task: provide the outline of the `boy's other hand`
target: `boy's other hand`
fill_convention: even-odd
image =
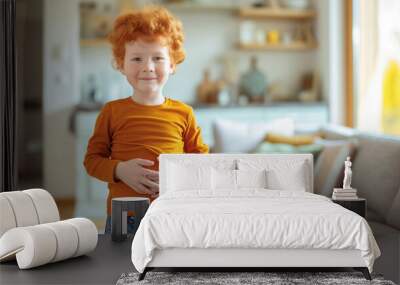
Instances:
[[[159,176],[158,171],[152,170],[145,168],[145,166],[150,166],[155,165],[153,161],[138,158],[118,163],[116,167],[115,174],[117,179],[119,179],[139,193],[144,194],[148,194],[153,197],[157,197],[159,192]]]

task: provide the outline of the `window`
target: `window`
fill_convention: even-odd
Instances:
[[[392,135],[400,135],[400,21],[398,21],[398,15],[400,15],[400,2],[396,0],[392,0],[380,1],[376,0],[364,1],[358,0],[353,2],[353,15],[354,19],[353,30],[354,70],[355,88],[356,122],[356,127],[366,131],[381,132]]]

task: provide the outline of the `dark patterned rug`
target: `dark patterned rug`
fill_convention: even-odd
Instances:
[[[168,284],[176,285],[197,284],[211,284],[215,285],[220,284],[226,285],[241,284],[269,284],[273,285],[312,284],[344,285],[351,284],[363,284],[396,285],[392,281],[384,280],[382,276],[372,274],[373,281],[366,280],[361,272],[157,272],[151,271],[146,274],[145,280],[138,281],[139,273],[130,273],[122,274],[116,285],[151,284],[155,284],[159,285]]]

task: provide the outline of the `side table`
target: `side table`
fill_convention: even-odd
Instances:
[[[365,198],[354,198],[356,199],[346,200],[342,200],[332,199],[333,202],[338,204],[347,209],[352,211],[356,213],[364,218],[366,218],[366,210],[367,202]]]
[[[127,236],[127,221],[128,211],[135,211],[135,216],[134,233],[136,233],[140,223],[146,212],[149,206],[150,202],[149,198],[139,197],[121,197],[117,198],[113,198],[111,207],[112,215],[112,224],[111,235],[113,241],[121,241],[126,240]]]

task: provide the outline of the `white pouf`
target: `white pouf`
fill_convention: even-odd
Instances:
[[[6,232],[11,229],[17,227],[16,222],[12,207],[8,199],[0,195],[0,237]]]
[[[30,189],[22,191],[24,193],[29,195],[33,202],[39,219],[39,224],[49,223],[61,220],[60,219],[59,212],[56,204],[53,198],[50,193],[45,190],[36,188],[38,189]]]
[[[79,240],[77,231],[70,224],[63,221],[59,221],[61,222],[57,222],[45,224],[42,226],[50,228],[56,237],[57,243],[57,250],[56,254],[52,260],[52,262],[56,262],[74,256],[78,248],[78,244]]]
[[[82,255],[95,249],[98,241],[98,232],[95,224],[91,221],[85,218],[75,218],[63,221],[72,225],[77,230],[79,241],[78,247],[74,257]]]
[[[38,216],[36,212],[35,207],[32,200],[29,195],[26,194],[21,191],[13,191],[11,192],[4,192],[0,193],[1,196],[6,198],[10,204],[13,212],[17,227],[31,226],[39,223]]]
[[[20,269],[26,269],[39,266],[47,263],[54,262],[85,254],[95,249],[98,239],[98,232],[93,222],[84,218],[75,218],[73,219],[26,227],[20,227],[14,228],[6,232],[0,239],[0,261],[9,260],[16,256],[17,262]]]
[[[51,262],[51,261],[55,255],[57,248],[57,241],[55,236],[51,229],[39,225],[34,226],[15,228],[8,231],[0,238],[0,261],[4,258],[11,259],[15,254],[16,256],[17,262],[20,269],[26,269],[42,265]]]
[[[0,193],[0,262],[16,259],[20,269],[26,269],[82,255],[94,250],[98,241],[98,232],[94,223],[88,219],[84,218],[77,218],[61,221],[56,203],[50,193],[42,189],[30,189],[22,191],[18,191],[4,192]]]

